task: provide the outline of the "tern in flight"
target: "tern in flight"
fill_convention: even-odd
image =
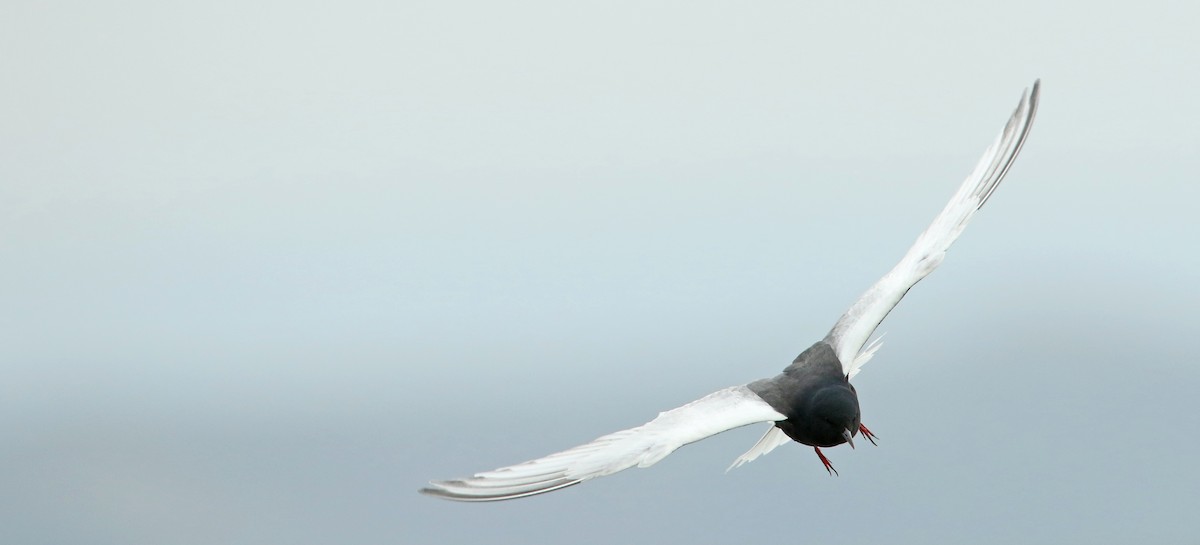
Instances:
[[[1028,135],[1038,106],[1039,81],[1025,92],[1007,124],[948,203],[893,269],[876,282],[839,318],[827,336],[805,350],[777,376],[723,389],[677,408],[663,412],[644,425],[600,437],[589,443],[533,460],[455,480],[434,481],[420,493],[458,501],[492,501],[519,498],[557,490],[637,466],[650,467],[680,447],[731,429],[758,423],[771,423],[771,429],[748,451],[735,460],[730,469],[762,456],[790,439],[812,447],[829,473],[836,473],[821,449],[847,443],[853,448],[853,438],[860,433],[874,444],[874,435],[862,424],[857,394],[850,381],[879,348],[879,342],[866,343],[881,322],[914,285],[929,274],[943,261],[946,251],[960,235],[976,211],[987,201],[1009,170]]]

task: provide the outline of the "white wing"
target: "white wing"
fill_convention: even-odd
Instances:
[[[432,482],[430,488],[421,489],[422,493],[460,501],[490,501],[510,499],[553,491],[594,478],[612,474],[634,466],[649,467],[682,446],[737,427],[755,423],[783,420],[787,417],[778,412],[744,385],[720,390],[683,406],[663,413],[647,424],[601,437],[587,444],[538,459],[456,480]]]
[[[853,376],[865,360],[857,358],[863,346],[879,324],[913,286],[936,268],[944,258],[947,250],[964,229],[975,212],[985,203],[1011,166],[1029,133],[1037,108],[1040,82],[1035,81],[1031,92],[1023,95],[1018,106],[1002,132],[985,152],[973,171],[945,207],[894,268],[866,291],[837,322],[825,339],[832,345],[847,375]]]

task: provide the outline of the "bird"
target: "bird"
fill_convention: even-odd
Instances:
[[[770,428],[752,448],[737,458],[729,469],[748,463],[790,440],[812,447],[830,476],[837,473],[821,449],[847,444],[854,448],[854,436],[861,436],[876,444],[876,435],[863,425],[857,393],[851,381],[881,346],[879,338],[868,344],[877,327],[913,286],[936,269],[975,213],[987,202],[1009,170],[1030,133],[1039,102],[1040,79],[1024,91],[1012,116],[950,200],[895,266],[872,286],[839,318],[826,336],[805,350],[777,376],[723,389],[661,414],[644,425],[605,435],[585,444],[530,461],[458,479],[434,481],[418,492],[443,499],[473,502],[508,500],[551,492],[636,466],[643,468],[654,465],[680,447],[732,429],[754,424],[771,423]]]

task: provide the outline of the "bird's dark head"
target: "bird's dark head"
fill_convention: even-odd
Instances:
[[[829,447],[848,442],[853,447],[852,437],[858,432],[861,416],[857,396],[851,389],[843,387],[828,387],[820,390],[813,397],[810,408],[811,420],[811,438],[816,442],[814,446]]]

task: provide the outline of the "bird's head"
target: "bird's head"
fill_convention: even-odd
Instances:
[[[853,391],[844,387],[829,387],[821,390],[815,395],[811,406],[813,418],[813,432],[821,446],[832,446],[848,442],[853,449],[853,437],[858,431],[861,417],[857,397]]]

